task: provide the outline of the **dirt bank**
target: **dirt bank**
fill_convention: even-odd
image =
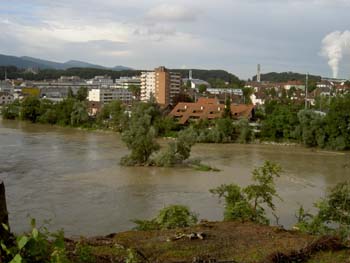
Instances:
[[[109,235],[110,236],[86,239],[84,243],[92,248],[93,253],[98,262],[124,262],[131,254],[141,262],[228,262],[251,263],[256,262],[260,263],[279,262],[346,262],[343,258],[350,258],[350,252],[337,238],[327,237],[322,238],[299,233],[294,231],[287,231],[280,228],[258,225],[251,223],[229,222],[205,222],[194,227],[174,230],[154,231],[132,231]],[[74,258],[74,240],[68,241],[68,249]],[[192,235],[193,239],[189,238],[191,234],[201,233],[203,239]],[[175,241],[178,236],[185,236]],[[336,261],[337,256],[341,259]],[[189,234],[187,236],[178,234]]]

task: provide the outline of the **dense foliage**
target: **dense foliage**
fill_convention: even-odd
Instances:
[[[345,150],[350,149],[350,94],[339,95],[330,99],[326,112],[320,112],[312,109],[304,110],[302,105],[287,103],[276,101],[270,101],[266,103],[264,109],[265,113],[262,118],[261,137],[264,140],[281,141],[286,140],[299,142],[310,147],[314,147],[327,148],[337,150]]]
[[[137,230],[143,230],[141,231],[149,230],[172,229],[180,227],[187,227],[196,224],[198,220],[196,215],[188,209],[188,207],[180,205],[171,205],[160,210],[156,218],[149,220],[134,220],[134,222],[137,226],[134,228]]]
[[[10,240],[1,240],[0,257],[0,262],[21,263],[33,263],[37,262],[50,263],[68,263],[70,262],[67,257],[66,252],[63,232],[51,233],[45,228],[38,229],[35,224],[35,220],[32,220],[32,229],[29,233],[17,236],[17,237]],[[7,226],[3,225],[4,229],[8,229]]]
[[[298,212],[297,217],[298,221],[296,228],[304,232],[315,234],[323,235],[330,234],[336,234],[341,236],[344,238],[348,237],[350,233],[350,182],[343,182],[338,184],[334,188],[330,189],[328,195],[320,201],[315,204],[315,208],[317,209],[317,213],[314,215],[309,213],[301,206]]]
[[[304,83],[306,79],[306,75],[304,74],[297,73],[291,72],[281,72],[283,73],[269,72],[271,73],[261,74],[261,80],[263,81],[276,82],[282,83],[281,82],[293,81],[296,80],[300,81]],[[321,81],[322,77],[321,76],[309,75],[309,81],[313,83],[313,82],[317,82]],[[256,81],[256,76],[257,75],[253,76],[253,81]]]

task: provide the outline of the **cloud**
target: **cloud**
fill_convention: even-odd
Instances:
[[[152,68],[162,64],[172,68],[186,65],[190,68],[220,68],[229,70],[243,78],[251,77],[255,72],[256,64],[261,63],[264,70],[279,71],[293,70],[303,72],[311,71],[320,74],[329,74],[328,63],[318,54],[321,41],[328,32],[349,30],[348,15],[349,0],[214,0],[179,0],[175,1],[165,0],[130,0],[126,1],[118,0],[17,0],[5,1],[0,5],[0,52],[15,55],[26,55],[61,61],[72,59],[83,60],[99,64],[109,65],[122,64],[136,68]],[[343,60],[343,65],[339,69],[339,75],[346,76],[345,68],[347,61]]]
[[[196,11],[190,8],[186,8],[185,6],[170,4],[162,4],[154,7],[147,12],[146,17],[148,19],[155,21],[177,22],[191,22],[196,20]]]

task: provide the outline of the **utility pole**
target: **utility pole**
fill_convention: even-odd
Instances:
[[[306,74],[306,78],[305,93],[305,111],[307,109],[307,105],[308,95],[308,81],[309,73]]]

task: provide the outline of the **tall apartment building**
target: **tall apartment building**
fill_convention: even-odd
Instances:
[[[151,72],[142,72],[141,77],[141,101],[149,101],[152,96],[153,96],[158,104],[165,105],[173,104],[173,100],[176,95],[179,94],[181,86],[181,74],[173,72],[169,72],[165,67],[160,67]]]

